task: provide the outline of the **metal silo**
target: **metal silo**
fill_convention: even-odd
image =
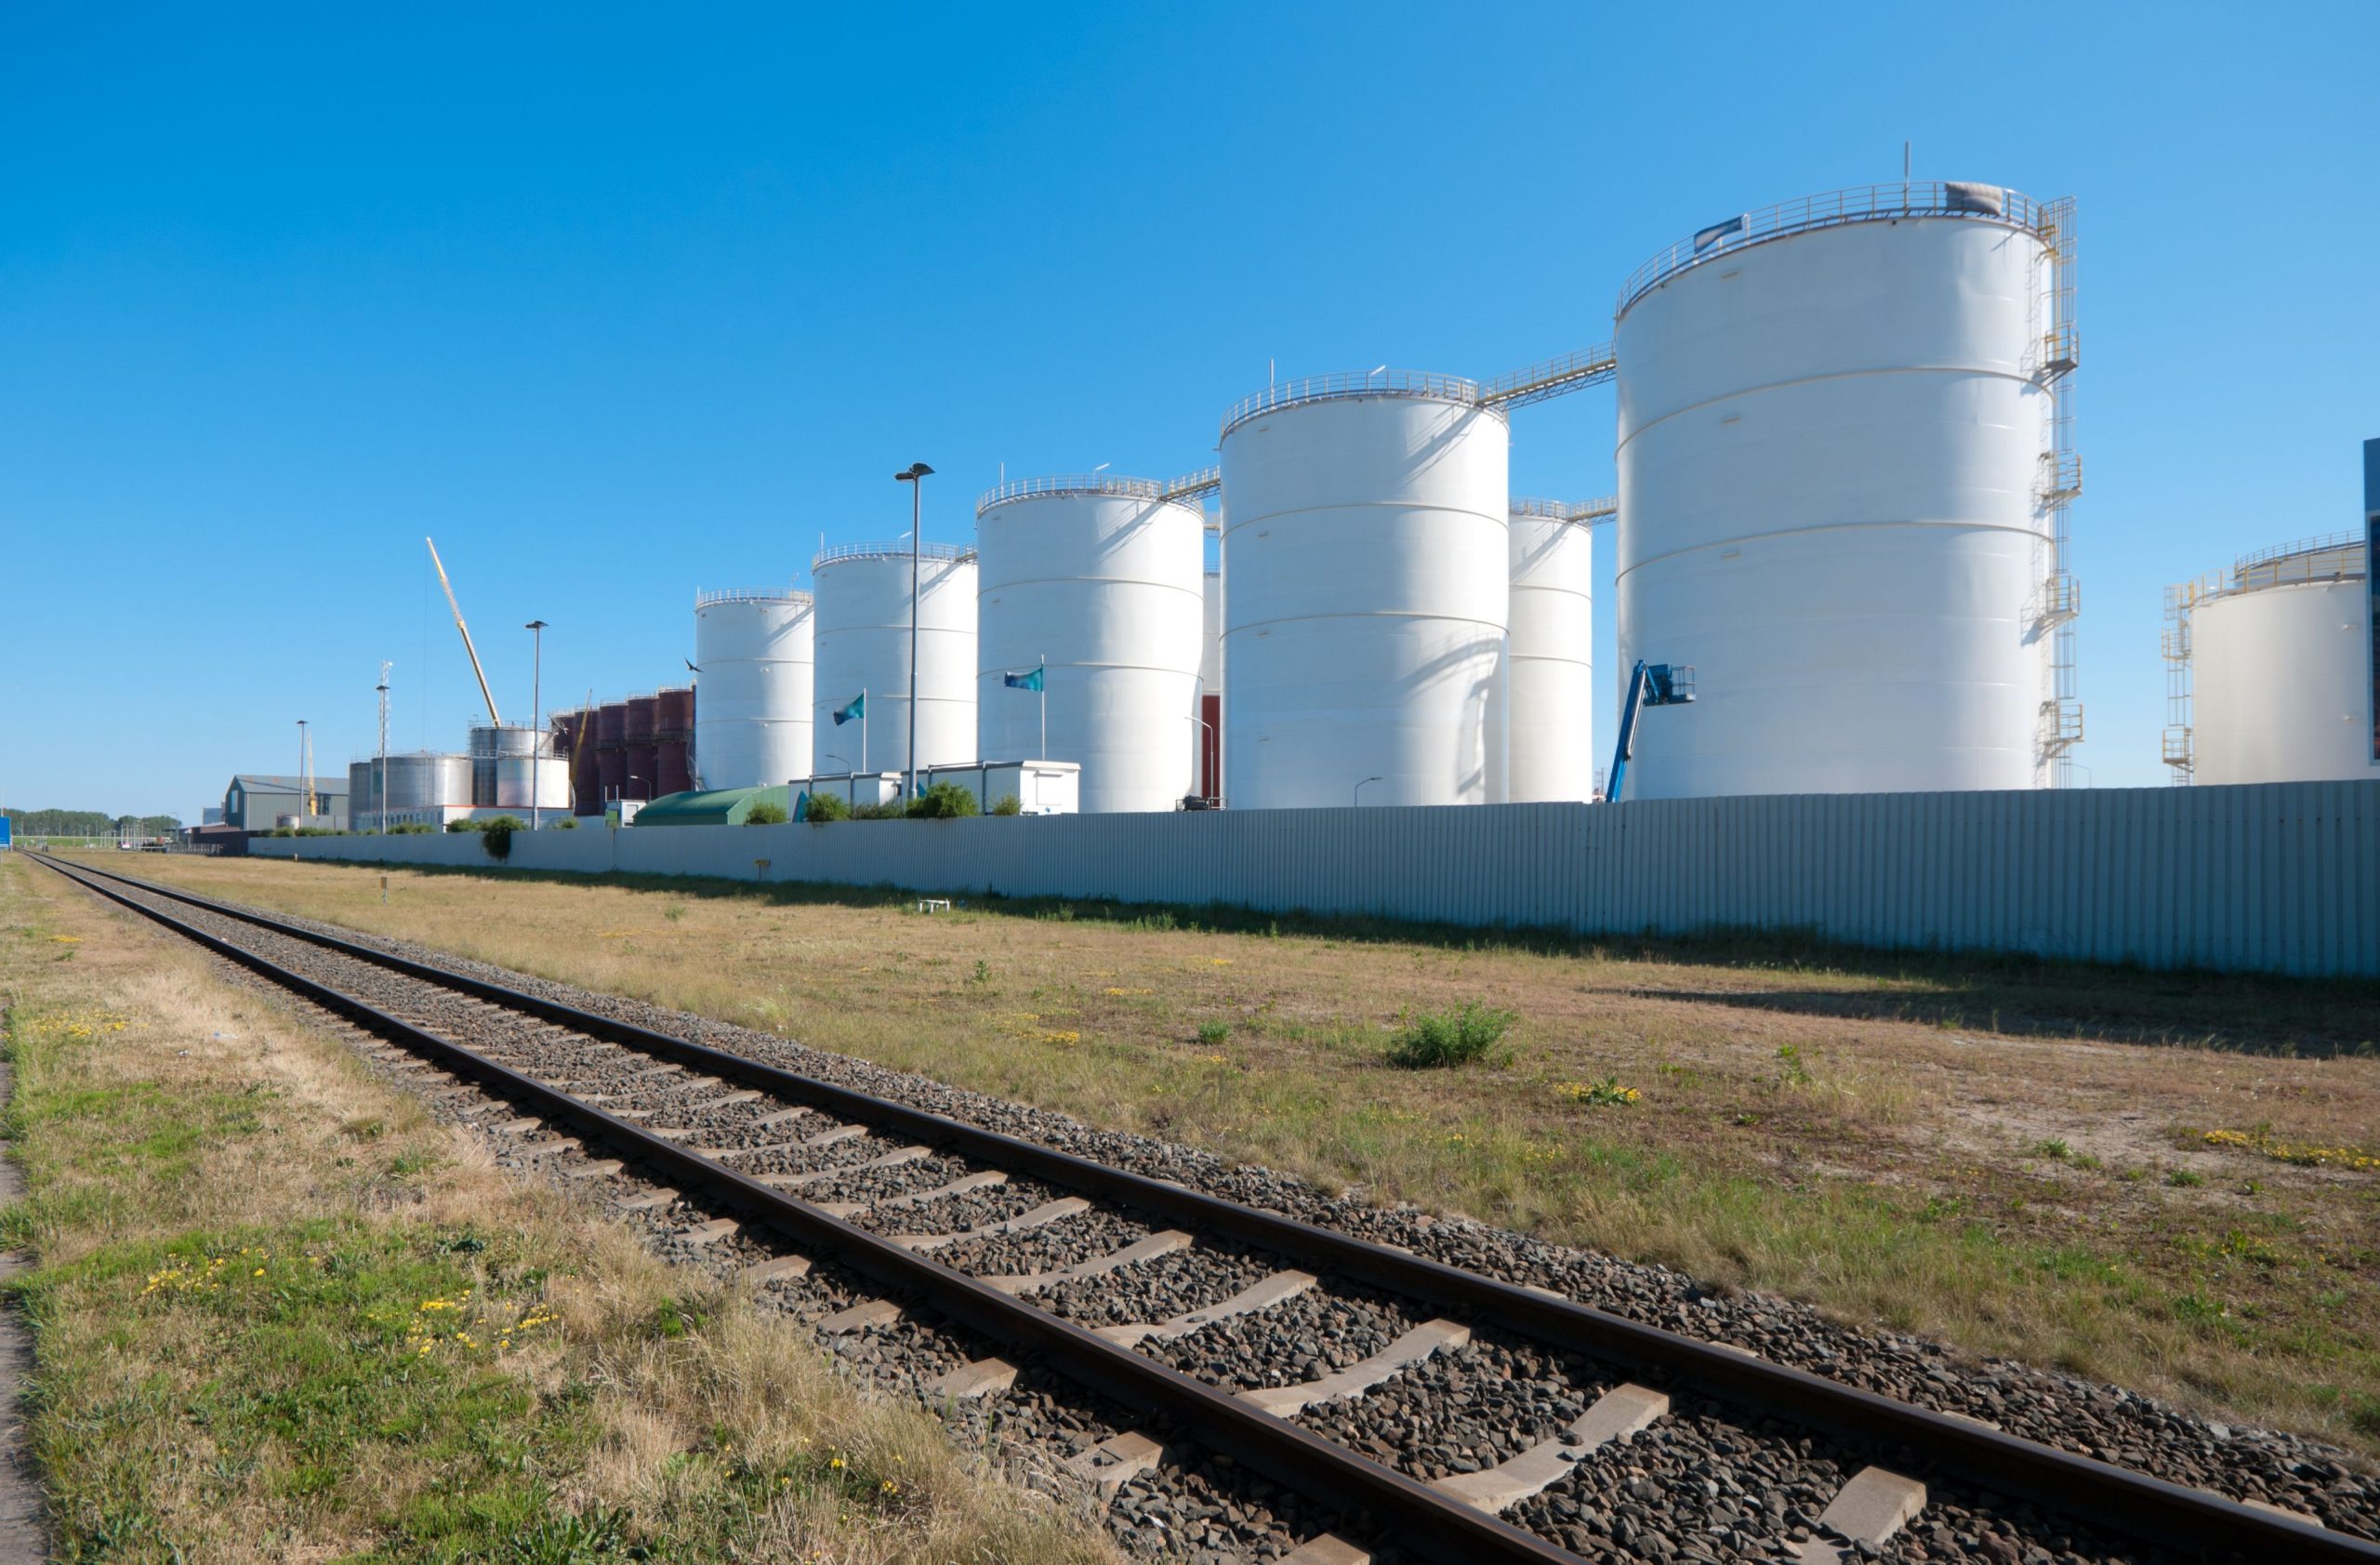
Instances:
[[[2167,637],[2168,657],[2180,650],[2188,711],[2178,757],[2169,732],[2166,756],[2202,784],[2357,779],[2380,776],[2373,760],[2373,682],[2365,537],[2357,531],[2300,541],[2243,557],[2229,572],[2178,590],[2182,612]]]
[[[469,733],[471,784],[469,802],[478,807],[561,809],[568,806],[570,790],[565,765],[552,753],[549,732],[522,724],[473,725]]]
[[[811,593],[787,590],[706,592],[696,599],[694,641],[700,694],[693,763],[704,787],[713,789],[772,786],[812,775],[814,603]]]
[[[1510,506],[1509,677],[1505,731],[1508,754],[1508,801],[1586,801],[1593,789],[1593,703],[1592,539],[1590,509],[1516,497]]]
[[[626,702],[612,702],[598,708],[596,723],[599,801],[605,803],[624,797],[628,768],[627,741],[628,708]]]
[[[908,770],[907,746],[912,556],[905,542],[837,546],[819,554],[813,563],[815,617],[812,754],[813,776],[867,769],[878,773]],[[973,550],[948,545],[925,545],[921,550],[918,593],[918,748],[923,767],[975,761],[977,568]],[[866,721],[836,725],[832,716],[866,691]]]
[[[657,695],[640,695],[628,697],[626,704],[624,766],[625,770],[622,798],[648,801],[658,796]]]
[[[979,636],[976,699],[977,755],[985,761],[1051,759],[1079,763],[1079,808],[1084,814],[1173,810],[1192,789],[1186,714],[1196,698],[1200,655],[1205,518],[1197,505],[1162,500],[1157,482],[1094,475],[1016,481],[985,495],[977,505]],[[1043,691],[1012,688],[1006,677],[1028,675],[1045,669]]]
[[[1224,758],[1228,802],[1234,808],[1491,802],[1502,786],[1499,729],[1508,595],[1508,427],[1501,412],[1478,405],[1478,387],[1457,378],[1378,372],[1284,382],[1245,400],[1225,418],[1221,443],[1226,570]]]
[[[2046,784],[2081,727],[2061,633],[2078,601],[2059,561],[2063,509],[2080,484],[2057,407],[2072,361],[2071,208],[1982,185],[1912,183],[1837,192],[1727,219],[1648,262],[1622,290],[1615,334],[1619,380],[1618,666],[1623,680],[1637,660],[1694,666],[1697,703],[1647,715],[1627,778],[1631,798],[1818,792],[2028,789]]]

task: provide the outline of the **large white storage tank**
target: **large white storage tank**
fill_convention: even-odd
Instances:
[[[1508,590],[1509,429],[1502,413],[1479,405],[1477,386],[1451,377],[1381,372],[1287,382],[1245,400],[1225,418],[1221,444],[1227,588],[1223,657],[1229,686],[1224,710],[1226,794],[1233,808],[1322,806],[1364,805],[1476,803],[1497,801],[1503,788],[1501,728]]]
[[[1619,383],[1618,661],[1622,682],[1637,659],[1696,667],[1697,704],[1648,713],[1626,777],[1629,798],[2032,788],[2052,780],[2043,752],[2043,703],[2054,695],[2044,585],[2054,569],[2044,456],[2053,450],[2051,337],[2058,316],[2043,206],[1997,187],[1916,184],[1838,193],[1739,218],[1649,262],[1622,292],[1615,335]]]
[[[694,765],[704,789],[774,786],[812,775],[813,743],[814,603],[812,593],[781,589],[706,592],[696,599],[694,636],[697,678]]]
[[[511,809],[567,810],[570,806],[569,765],[554,754],[550,731],[523,724],[473,724],[469,731],[471,786],[469,802],[475,806]]]
[[[813,561],[814,659],[812,743],[812,775],[909,770],[907,747],[912,559],[906,543],[840,545],[821,552]],[[976,717],[977,564],[972,550],[930,543],[920,550],[918,575],[918,765],[928,766],[974,762]],[[832,715],[865,690],[867,720],[837,726]]]
[[[2380,777],[2373,760],[2374,713],[2366,545],[2360,535],[2347,534],[2290,545],[2241,559],[2211,594],[2200,597],[2190,611],[2194,780],[2202,785]]]
[[[1509,696],[1507,714],[1509,802],[1586,801],[1593,794],[1594,763],[1593,738],[1593,672],[1592,522],[1575,506],[1515,498],[1510,506]]]
[[[1221,796],[1223,785],[1222,736],[1224,674],[1222,642],[1225,611],[1223,577],[1220,569],[1205,569],[1202,583],[1202,641],[1191,732],[1193,776],[1198,792],[1209,799]]]
[[[1205,521],[1199,507],[1160,499],[1163,485],[1148,480],[1081,476],[1016,481],[986,494],[977,505],[978,610],[977,754],[985,761],[1051,759],[1079,763],[1079,809],[1085,814],[1176,809],[1194,785],[1185,740],[1199,670]],[[1046,666],[1043,696],[1007,686],[1004,676],[1027,673]]]

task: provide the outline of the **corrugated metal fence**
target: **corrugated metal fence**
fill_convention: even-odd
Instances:
[[[2201,788],[1727,798],[1619,803],[1313,810],[550,831],[514,836],[511,867],[589,872],[615,870],[899,886],[922,892],[1052,896],[1361,914],[1480,926],[1552,926],[1590,934],[1686,934],[1716,928],[1797,929],[1867,947],[1986,949],[2149,965],[2380,976],[2380,780]],[[487,866],[477,836],[257,839],[258,855]]]

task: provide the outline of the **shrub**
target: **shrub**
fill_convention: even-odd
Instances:
[[[406,822],[390,826],[386,829],[387,835],[431,834],[433,829],[424,823],[416,822]]]
[[[1488,1056],[1516,1019],[1514,1012],[1471,1003],[1453,1013],[1425,1013],[1411,1018],[1385,1050],[1386,1063],[1405,1069],[1445,1068],[1471,1063]]]
[[[483,820],[473,818],[459,818],[446,823],[445,830],[451,833],[483,831],[488,823]]]
[[[955,783],[938,782],[933,784],[921,795],[908,802],[905,813],[910,818],[951,818],[975,816],[981,814],[977,800],[972,791]]]
[[[787,809],[774,801],[763,800],[754,803],[747,814],[746,824],[752,826],[785,824],[790,819]]]
[[[528,829],[525,823],[515,816],[504,815],[487,819],[482,826],[484,850],[491,858],[501,860],[508,858],[512,834]]]
[[[803,807],[803,819],[813,824],[850,819],[853,814],[852,808],[846,798],[840,795],[823,794],[811,794]]]
[[[574,815],[565,815],[545,829],[575,829],[578,826],[578,818]]]
[[[850,810],[850,818],[857,820],[876,820],[904,818],[906,811],[900,801],[879,803],[866,803],[852,806]]]
[[[988,813],[995,816],[1019,816],[1022,813],[1021,801],[1017,795],[1011,794],[1003,796],[996,802]]]
[[[1197,1041],[1202,1044],[1211,1047],[1221,1044],[1226,1041],[1231,1031],[1229,1025],[1219,1021],[1209,1021],[1199,1025],[1197,1030]]]

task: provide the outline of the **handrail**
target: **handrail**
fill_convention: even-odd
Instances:
[[[2298,539],[2289,543],[2273,546],[2241,556],[2235,561],[2231,574],[2236,577],[2243,576],[2254,567],[2294,555],[2323,553],[2349,548],[2360,548],[2367,542],[2363,529],[2348,529]]]
[[[1567,502],[1514,497],[1509,500],[1508,514],[1565,522],[1594,522],[1617,516],[1618,503],[1615,496],[1576,502]]]
[[[1236,426],[1264,413],[1316,401],[1368,395],[1415,397],[1476,405],[1482,400],[1479,383],[1464,378],[1415,371],[1382,369],[1368,373],[1342,372],[1277,382],[1236,403],[1223,417],[1221,434],[1227,436]]]
[[[1157,480],[1092,473],[1053,475],[1008,481],[983,494],[976,503],[975,513],[979,518],[992,508],[1018,499],[1081,495],[1105,495],[1157,500],[1167,499],[1166,485]]]
[[[1937,217],[1988,221],[2048,234],[2054,226],[2053,203],[2041,202],[2003,187],[1963,181],[1904,181],[1848,188],[1799,198],[1724,220],[1673,245],[1641,265],[1623,284],[1615,311],[1615,319],[1654,287],[1688,270],[1756,243],[1818,228],[1914,217]]]
[[[813,557],[813,570],[831,563],[858,558],[892,557],[907,558],[911,553],[911,547],[903,541],[842,544],[824,549]],[[941,562],[958,562],[974,559],[975,550],[971,546],[926,542],[917,550],[918,558]]]
[[[726,603],[749,602],[788,602],[798,603],[813,602],[813,594],[805,590],[787,588],[761,588],[698,590],[695,602],[697,609]]]
[[[1606,343],[1503,374],[1486,383],[1480,398],[1482,405],[1512,406],[1526,405],[1612,379],[1618,370],[1613,344]]]
[[[1222,479],[1219,464],[1170,480],[1164,485],[1160,497],[1167,500],[1185,503],[1220,491]]]

